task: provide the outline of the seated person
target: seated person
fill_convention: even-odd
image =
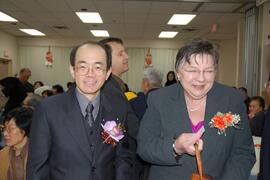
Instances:
[[[76,83],[73,82],[67,82],[67,89],[69,89]]]
[[[45,85],[41,87],[37,87],[39,88],[35,89],[34,94],[36,94],[42,96],[44,96],[42,94],[46,91],[51,91],[52,95],[53,94],[52,87]]]
[[[63,87],[59,84],[54,85],[52,86],[52,90],[54,95],[59,94],[64,92],[64,91]]]
[[[24,107],[28,107],[33,109],[34,110],[39,104],[43,99],[43,97],[37,94],[28,94],[26,98],[23,100],[22,105]]]
[[[262,135],[263,128],[265,119],[264,109],[265,105],[265,103],[264,99],[260,96],[255,96],[251,98],[249,105],[249,114],[248,114],[250,125],[251,131],[253,136],[257,136],[261,137]]]
[[[0,157],[1,161],[0,166],[0,180],[12,180],[16,179],[21,180],[25,179],[26,169],[26,165],[28,154],[28,136],[29,134],[32,115],[32,109],[23,107],[21,107],[13,110],[8,113],[4,121],[4,125],[2,131],[6,147],[0,151]]]
[[[44,83],[40,81],[36,81],[34,84],[34,90],[40,87],[44,86]]]

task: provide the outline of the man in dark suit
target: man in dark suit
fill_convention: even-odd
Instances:
[[[106,94],[110,95],[111,98],[119,98],[123,100],[124,101],[128,102],[127,99],[124,93],[126,90],[125,84],[121,78],[122,74],[128,71],[129,67],[128,66],[128,54],[126,53],[123,41],[119,38],[112,37],[104,39],[99,42],[103,44],[109,45],[112,51],[111,53],[112,57],[112,73],[108,80],[106,82],[104,86],[103,90]],[[139,121],[132,109],[130,104],[128,103],[127,124],[127,126],[128,132],[127,132],[129,144],[130,144],[130,148],[134,153],[135,155],[137,147],[136,138],[139,126]],[[139,163],[135,157],[134,156],[133,162],[134,160],[134,171],[133,180],[137,180],[138,179],[138,175],[141,168]]]
[[[131,179],[132,173],[132,161],[133,155],[129,148],[126,132],[114,126],[111,131],[106,131],[106,134],[112,136],[104,136],[106,124],[112,121],[118,125],[120,124],[126,127],[127,109],[127,102],[115,97],[109,97],[102,88],[105,81],[110,76],[111,70],[111,59],[110,48],[101,44],[92,42],[86,42],[74,48],[71,53],[70,58],[70,71],[76,83],[76,88],[75,86],[65,93],[51,97],[43,101],[34,114],[29,149],[29,156],[27,168],[27,180],[51,179],[82,180],[127,180]],[[125,135],[117,139],[114,133]]]
[[[119,38],[112,37],[104,39],[99,42],[103,44],[109,45],[111,49],[112,63],[112,71],[111,75],[106,83],[105,82],[104,90],[106,93],[112,95],[110,96],[115,96],[115,95],[119,96],[126,101],[127,100],[124,94],[124,93],[126,89],[125,84],[121,78],[122,74],[128,71],[129,67],[128,66],[128,56],[126,51],[125,50],[124,44],[122,40]],[[127,123],[129,131],[128,134],[130,138],[131,142],[131,147],[135,152],[136,150],[136,137],[139,125],[139,121],[133,111],[130,105],[128,105],[128,109],[129,113],[128,114]]]
[[[21,82],[24,87],[27,93],[28,92],[34,92],[34,89],[32,84],[28,81],[31,75],[31,72],[29,68],[22,68],[19,73],[19,77],[18,78],[20,82]]]

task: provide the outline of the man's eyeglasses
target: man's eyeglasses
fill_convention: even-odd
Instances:
[[[81,75],[85,75],[89,73],[89,71],[90,71],[97,75],[101,75],[106,71],[104,67],[103,68],[101,64],[88,65],[86,64],[78,64],[80,65],[76,65],[75,68],[78,74]]]

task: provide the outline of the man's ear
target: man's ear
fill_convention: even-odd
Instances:
[[[71,75],[72,75],[73,79],[75,79],[75,77],[74,66],[70,65],[69,67]]]
[[[106,73],[106,80],[109,78],[112,71],[112,68],[110,68]]]

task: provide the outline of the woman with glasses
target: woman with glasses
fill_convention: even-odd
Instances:
[[[20,107],[9,112],[4,120],[4,124],[1,130],[3,135],[6,146],[0,152],[0,161],[1,159],[0,168],[0,180],[25,180],[26,165],[28,153],[28,138],[30,127],[32,115],[32,109],[23,107]]]
[[[137,151],[141,158],[151,164],[149,180],[185,180],[190,179],[193,172],[197,172],[197,166],[195,156],[195,149],[199,149],[203,166],[203,172],[209,175],[216,180],[247,180],[255,160],[254,148],[251,135],[244,103],[239,92],[233,88],[221,84],[215,81],[219,58],[218,53],[213,44],[206,40],[200,39],[196,39],[187,43],[179,50],[176,58],[175,69],[179,82],[167,87],[162,88],[151,93],[148,97],[148,107],[141,122],[137,139],[138,141],[138,147]]]

